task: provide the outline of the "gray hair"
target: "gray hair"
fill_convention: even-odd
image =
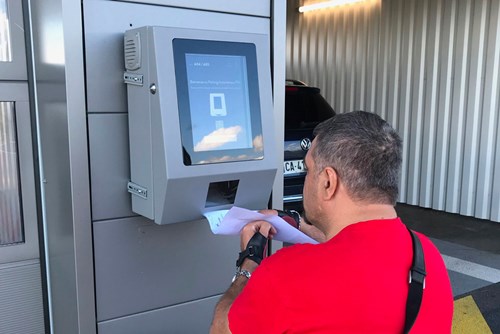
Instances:
[[[376,114],[362,111],[356,111],[348,113],[339,114],[321,123],[314,129],[315,141],[315,149],[312,153],[316,166],[316,171],[319,172],[328,166],[335,169],[341,181],[345,186],[350,196],[355,200],[373,203],[395,204],[398,197],[400,173],[402,160],[402,142],[398,134],[389,124]]]

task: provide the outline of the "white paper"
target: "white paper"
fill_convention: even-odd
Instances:
[[[274,237],[275,240],[292,243],[306,243],[317,244],[318,242],[290,225],[281,218],[275,215],[266,215],[246,209],[234,206],[229,210],[222,210],[204,213],[204,215],[207,219],[214,234],[233,235],[237,235],[245,225],[253,221],[260,220],[266,221],[273,225],[277,231]]]

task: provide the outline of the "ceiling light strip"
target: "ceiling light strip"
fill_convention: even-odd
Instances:
[[[330,0],[332,1],[327,1],[319,3],[312,4],[299,7],[299,12],[303,13],[304,12],[332,7],[362,2],[367,1],[365,0]]]

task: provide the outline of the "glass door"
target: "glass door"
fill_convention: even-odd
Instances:
[[[0,80],[27,80],[25,42],[23,18],[22,13],[22,1],[18,0],[0,0]]]
[[[0,0],[0,300],[0,334],[14,334],[18,333],[35,334],[46,332],[44,314],[42,275],[40,263],[37,209],[37,200],[35,192],[35,169],[33,155],[32,130],[30,116],[24,29],[22,7],[23,0]]]

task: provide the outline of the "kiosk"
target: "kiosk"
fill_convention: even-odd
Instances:
[[[205,211],[228,208],[235,205],[251,209],[259,209],[267,207],[274,179],[279,163],[275,139],[271,88],[269,39],[268,35],[179,28],[146,26],[126,31],[124,38],[125,71],[124,80],[127,84],[130,145],[131,175],[128,190],[132,195],[132,210],[160,224],[167,224],[201,219]]]

